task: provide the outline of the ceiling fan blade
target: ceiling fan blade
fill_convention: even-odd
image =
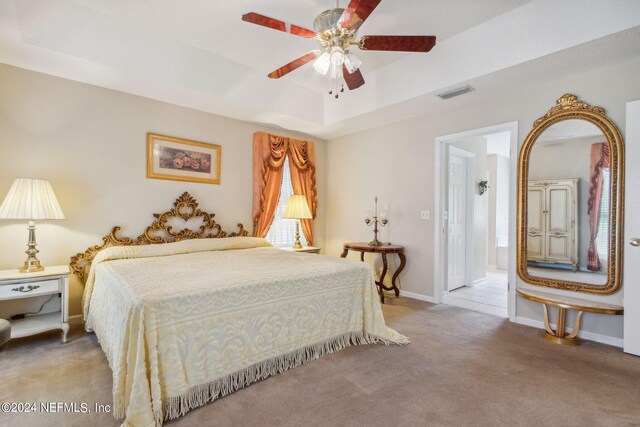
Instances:
[[[354,73],[349,73],[346,67],[343,64],[343,77],[346,83],[349,90],[354,90],[360,87],[366,83],[359,69],[355,70]]]
[[[307,38],[312,38],[316,36],[315,32],[289,23],[252,12],[242,16],[243,21],[271,28],[280,31]]]
[[[277,79],[293,71],[311,61],[319,56],[320,52],[318,51],[312,51],[298,58],[293,61],[274,71],[268,74],[268,78]]]
[[[381,1],[382,0],[351,0],[349,4],[343,13],[338,23],[342,28],[353,30],[357,30],[364,22]]]
[[[363,36],[360,40],[358,45],[360,49],[365,50],[388,51],[421,52],[429,52],[436,44],[436,36]]]

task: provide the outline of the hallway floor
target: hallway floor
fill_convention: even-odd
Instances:
[[[472,287],[462,287],[448,293],[444,298],[444,304],[480,312],[504,318],[508,317],[507,305],[508,293],[508,279],[506,270],[496,270],[488,269],[486,275],[486,281]]]

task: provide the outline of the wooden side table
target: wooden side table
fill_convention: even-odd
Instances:
[[[288,251],[297,252],[310,253],[319,254],[321,249],[322,248],[310,246],[302,246],[304,247],[298,249],[291,247],[284,247],[280,248]]]
[[[581,317],[583,312],[587,312],[614,315],[622,315],[624,312],[624,308],[617,305],[597,302],[573,297],[569,297],[535,290],[525,289],[517,289],[518,295],[526,299],[543,304],[545,332],[543,336],[546,340],[556,343],[566,345],[579,345],[580,341],[577,337],[579,330]],[[567,335],[566,328],[566,320],[567,310],[576,310],[577,313],[572,332]],[[548,306],[557,307],[557,314],[556,329],[552,330],[550,322]]]
[[[352,242],[343,244],[343,251],[340,257],[345,258],[350,250],[360,252],[360,258],[363,262],[365,253],[377,253],[381,254],[383,263],[383,270],[379,279],[376,283],[379,292],[381,303],[384,303],[384,290],[394,291],[396,297],[399,297],[399,289],[396,285],[396,280],[406,265],[406,258],[404,252],[405,250],[403,246],[397,245],[385,244],[378,246],[372,246],[364,242]],[[400,260],[400,265],[393,275],[390,288],[384,284],[384,279],[388,270],[387,254],[397,254]]]
[[[6,318],[11,324],[11,338],[19,338],[51,330],[59,329],[63,331],[63,342],[66,342],[67,334],[69,329],[68,320],[68,281],[69,269],[68,265],[47,267],[44,271],[29,273],[21,273],[16,269],[0,271],[0,317]],[[50,297],[51,301],[45,304],[41,313],[28,314],[22,319],[11,320],[11,316],[38,310],[42,297]],[[59,308],[53,312],[49,307],[57,302],[52,300],[59,301]],[[38,297],[38,301],[27,301]]]

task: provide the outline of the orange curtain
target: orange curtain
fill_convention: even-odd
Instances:
[[[304,195],[313,217],[312,219],[301,219],[301,227],[309,245],[313,245],[313,220],[316,216],[317,204],[317,196],[315,174],[315,162],[314,147],[312,142],[290,139],[289,148],[289,163],[292,183],[294,194]]]
[[[286,157],[289,156],[290,168],[294,193],[306,196],[313,218],[315,218],[318,204],[315,177],[315,164],[314,147],[312,142],[283,137],[262,132],[256,132],[253,139],[254,199],[253,206],[254,236],[265,237],[274,219],[277,206],[279,202],[283,173],[283,165]],[[301,220],[302,229],[309,245],[313,245],[313,219],[308,220]]]
[[[607,143],[596,143],[591,145],[590,162],[590,182],[589,189],[588,208],[590,235],[590,239],[588,253],[587,268],[592,271],[602,271],[601,262],[597,250],[596,238],[597,238],[601,212],[601,207],[603,184],[603,169],[608,168],[610,163],[609,147]]]
[[[265,237],[273,221],[279,200],[283,176],[283,166],[286,156],[287,143],[285,138],[270,135],[262,132],[254,133],[253,147],[254,153],[253,160],[254,176],[253,235],[259,237]]]

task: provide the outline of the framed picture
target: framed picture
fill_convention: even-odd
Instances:
[[[221,146],[219,145],[189,140],[150,133],[147,133],[147,178],[162,179],[203,183],[220,184]]]

